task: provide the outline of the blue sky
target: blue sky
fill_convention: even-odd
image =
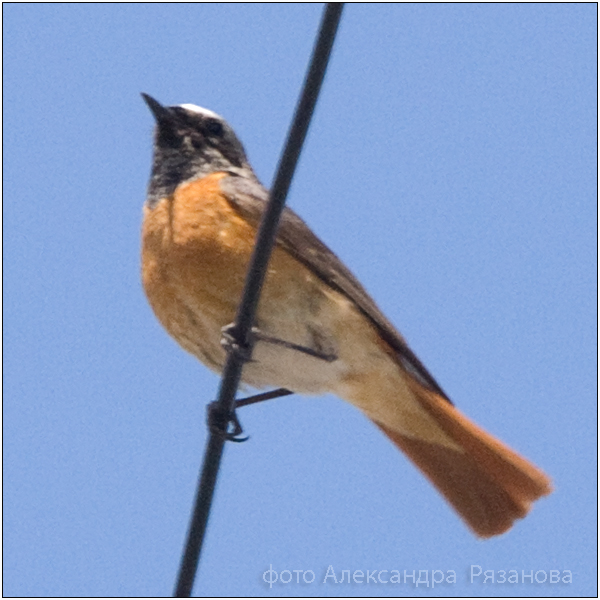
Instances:
[[[239,415],[251,441],[227,446],[195,595],[382,595],[579,596],[596,594],[596,5],[595,4],[445,4],[349,5],[345,11],[324,87],[288,202],[353,270],[455,402],[468,415],[542,467],[554,479],[556,491],[504,537],[477,542],[423,478],[359,412],[335,398],[291,397],[244,409]],[[269,185],[286,134],[321,15],[322,5],[122,4],[4,4],[4,595],[69,596],[170,595],[174,584],[205,441],[205,404],[214,398],[219,379],[182,350],[161,329],[146,302],[139,279],[140,218],[150,168],[152,117],[138,94],[144,90],[166,104],[196,103],[222,114],[237,131],[260,178]],[[457,583],[440,586],[322,582],[330,564],[334,570],[455,570]],[[572,584],[469,582],[471,564],[493,571],[572,571]],[[314,571],[315,582],[265,585],[261,574],[272,569]]]

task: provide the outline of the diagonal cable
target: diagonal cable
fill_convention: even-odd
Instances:
[[[240,382],[244,362],[251,353],[250,333],[264,280],[267,266],[275,239],[279,220],[322,84],[343,8],[343,3],[328,3],[325,8],[318,36],[300,98],[279,164],[266,209],[261,222],[247,273],[245,285],[235,322],[234,333],[236,345],[249,349],[245,358],[241,352],[229,351],[224,369],[217,401],[218,408],[224,414],[233,414],[236,391]],[[225,442],[225,437],[211,431],[207,445],[191,521],[174,594],[175,597],[189,597],[192,591]]]

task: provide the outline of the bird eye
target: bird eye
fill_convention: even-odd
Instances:
[[[210,119],[211,120],[207,120],[205,125],[206,129],[209,134],[217,136],[221,136],[223,132],[223,124],[218,121]]]

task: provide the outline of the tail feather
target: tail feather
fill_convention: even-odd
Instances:
[[[515,520],[523,517],[528,513],[534,501],[552,491],[550,479],[535,466],[473,423],[446,401],[411,378],[408,383],[414,396],[438,427],[448,435],[463,452],[401,433],[380,422],[373,422],[415,463],[455,509],[475,534],[481,537],[488,537],[506,532],[513,524]]]

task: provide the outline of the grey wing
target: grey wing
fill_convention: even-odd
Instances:
[[[358,280],[342,262],[311,230],[291,209],[285,208],[282,214],[279,226],[277,243],[327,283],[349,298],[358,308],[378,329],[382,338],[394,349],[401,364],[405,370],[427,388],[439,394],[450,403],[450,399],[414,353],[401,335],[384,315]],[[221,187],[234,209],[247,220],[258,224],[262,215],[268,199],[268,192],[259,182],[232,175],[221,180]]]

